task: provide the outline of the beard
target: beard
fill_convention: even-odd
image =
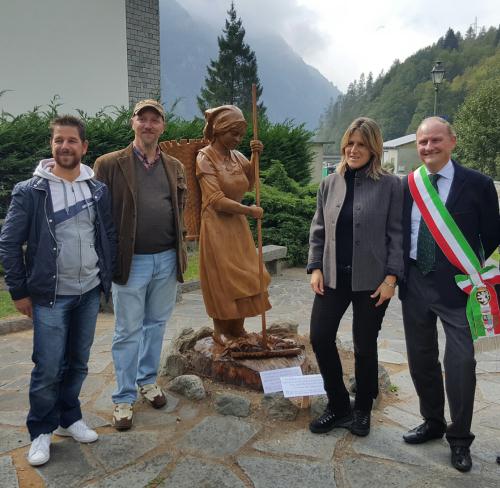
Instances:
[[[54,155],[54,159],[56,164],[62,168],[69,170],[75,169],[80,163],[80,159],[73,153],[62,153],[58,152]]]

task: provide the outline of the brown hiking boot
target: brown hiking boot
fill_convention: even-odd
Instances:
[[[166,405],[167,401],[164,393],[160,387],[155,383],[140,386],[139,391],[145,400],[152,406],[157,409],[158,409]]]
[[[127,403],[120,403],[115,405],[113,413],[113,418],[112,425],[118,430],[127,430],[132,427],[133,417],[133,409],[131,404]]]

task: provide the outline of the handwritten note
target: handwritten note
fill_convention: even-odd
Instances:
[[[271,370],[264,371],[260,372],[261,381],[263,386],[264,392],[266,394],[278,392],[282,390],[281,378],[286,377],[297,376],[301,376],[302,374],[301,368],[297,366],[298,367],[283,368]]]
[[[281,380],[284,397],[294,397],[318,395],[326,394],[323,385],[323,380],[320,374],[316,374],[310,375],[288,377],[282,377]]]

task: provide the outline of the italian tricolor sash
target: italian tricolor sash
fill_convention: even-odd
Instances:
[[[440,198],[437,191],[432,185],[424,165],[409,175],[408,180],[410,192],[431,234],[450,263],[464,273],[455,276],[455,280],[460,289],[469,295],[466,310],[467,316],[476,350],[488,350],[500,347],[500,311],[494,285],[500,284],[500,273],[494,265],[483,267],[477,257]]]

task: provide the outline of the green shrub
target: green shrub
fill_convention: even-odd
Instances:
[[[260,160],[262,183],[261,203],[265,210],[263,225],[263,243],[288,246],[288,259],[291,264],[304,264],[307,258],[309,226],[315,210],[317,185],[310,184],[310,166],[313,156],[310,140],[312,135],[303,125],[296,126],[290,121],[274,124],[263,117],[259,122],[259,137],[265,146]],[[0,218],[6,214],[12,188],[18,182],[30,177],[39,160],[50,157],[49,133],[49,123],[59,113],[58,97],[54,97],[46,111],[35,108],[29,112],[16,116],[4,112],[0,114]],[[89,149],[83,161],[91,167],[96,158],[103,154],[126,147],[134,139],[130,124],[131,110],[123,107],[109,107],[93,116],[79,112],[86,124]],[[170,117],[161,140],[182,139],[194,139],[202,137],[204,122],[200,117],[190,121]],[[250,125],[239,149],[250,157],[249,142],[252,137],[252,129]],[[253,203],[254,195],[248,193],[244,202]],[[251,224],[255,232],[255,220]]]
[[[310,224],[316,209],[316,195],[318,184],[313,184],[302,186],[287,176],[284,166],[278,161],[274,161],[272,166],[265,174],[264,183],[261,184],[261,205],[264,209],[264,217],[262,223],[263,245],[272,244],[286,246],[288,251],[287,258],[288,262],[293,265],[303,265],[307,262],[308,244]],[[255,193],[246,193],[244,203],[249,204],[255,204]],[[255,236],[256,230],[256,220],[250,220],[251,227]]]
[[[49,123],[59,112],[58,96],[53,98],[45,112],[36,107],[31,111],[17,116],[4,112],[0,113],[0,218],[5,215],[10,199],[11,191],[15,183],[30,178],[39,160],[50,157],[49,130]],[[265,148],[261,158],[261,169],[265,170],[271,166],[273,160],[281,160],[285,166],[288,176],[304,185],[310,181],[310,166],[313,156],[310,141],[312,134],[301,125],[295,127],[290,121],[274,124],[262,117],[259,128],[259,137],[263,141]],[[131,110],[124,107],[107,107],[92,117],[79,110],[79,114],[86,124],[89,149],[82,162],[92,166],[96,158],[106,153],[126,147],[134,139],[130,124]],[[202,137],[204,121],[199,118],[189,121],[174,117],[169,117],[166,129],[160,140],[183,139],[196,139]],[[239,150],[250,156],[249,142],[252,137],[252,129],[250,125]]]

